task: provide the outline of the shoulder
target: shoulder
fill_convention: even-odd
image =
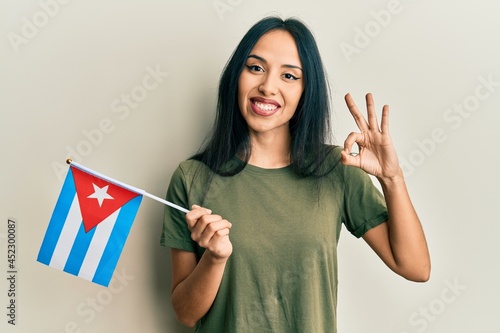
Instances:
[[[355,184],[359,182],[365,182],[370,179],[369,175],[364,171],[357,167],[344,165],[341,161],[341,154],[343,147],[334,145],[330,145],[325,147],[328,151],[325,160],[324,167],[329,170],[327,174],[331,177],[340,178],[343,183]]]
[[[344,166],[341,161],[341,152],[343,148],[341,146],[333,145],[324,145],[323,160],[321,163],[322,174],[327,175],[343,173]]]
[[[344,149],[340,146],[336,145],[326,145],[325,148],[327,152],[327,157],[330,163],[336,164],[341,161],[340,160],[341,156],[341,151]]]
[[[203,190],[206,179],[209,179],[209,169],[206,165],[199,161],[191,159],[180,162],[179,164],[172,174],[170,180],[167,195],[173,202],[177,201],[183,203],[186,207],[190,206],[193,202],[200,203],[199,198],[191,198],[191,196],[200,193],[204,193]]]
[[[182,182],[188,184],[192,183],[195,177],[200,177],[205,178],[209,177],[211,172],[209,168],[205,164],[200,161],[192,159],[181,161],[173,173],[171,181],[176,182]]]
[[[176,170],[181,172],[184,174],[189,174],[193,173],[199,169],[201,168],[202,169],[206,168],[208,171],[208,167],[205,164],[200,161],[193,159],[190,159],[180,162]]]

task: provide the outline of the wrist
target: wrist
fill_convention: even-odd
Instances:
[[[225,265],[229,257],[223,257],[216,255],[212,252],[210,250],[206,249],[203,255],[208,262],[213,265]]]
[[[378,176],[377,178],[381,185],[385,187],[391,187],[400,185],[405,183],[404,175],[402,170],[400,166],[395,174],[390,176]]]

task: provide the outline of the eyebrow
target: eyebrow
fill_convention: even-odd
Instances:
[[[254,54],[251,54],[247,57],[250,58],[254,58],[267,64],[267,60],[259,56]],[[294,65],[289,64],[285,64],[280,67],[296,69],[298,69],[302,71],[303,71],[301,67]]]

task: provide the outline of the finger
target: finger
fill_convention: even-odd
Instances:
[[[204,210],[209,211],[209,213],[210,215],[212,211],[210,209],[194,204],[193,204],[191,208],[193,210],[197,210],[201,209]]]
[[[223,228],[225,229],[221,229],[216,232],[215,232],[210,241],[211,242],[217,242],[224,238],[224,237],[229,236],[230,232],[230,229],[228,228]]]
[[[361,133],[351,132],[348,136],[344,142],[344,149],[341,153],[341,160],[343,164],[348,165],[352,165],[357,166],[360,162],[360,158],[359,153],[353,152],[353,144],[357,144],[359,149],[361,149],[363,140],[364,140],[364,135]]]
[[[200,235],[194,234],[193,233],[192,238],[197,241],[199,245],[206,248],[211,241],[213,240],[215,235],[222,231],[223,234],[227,233],[228,235],[231,225],[227,220],[220,220],[220,221],[209,223]]]
[[[205,248],[210,251],[216,256],[221,257],[226,257],[227,255],[227,243],[225,242],[224,241],[226,237],[228,241],[229,239],[229,229],[225,228],[227,229],[222,229],[216,232],[206,245]]]
[[[341,152],[341,161],[344,165],[355,166],[359,166],[360,164],[360,156],[358,155],[354,155],[356,156],[351,155],[344,150],[342,151]]]
[[[222,220],[222,217],[218,215],[203,215],[196,221],[195,222],[191,230],[191,233],[193,237],[199,238],[200,236],[210,224]]]
[[[351,132],[347,137],[344,142],[344,152],[345,150],[348,155],[352,152],[352,148],[354,144],[357,144],[359,148],[363,145],[364,141],[364,134],[355,132]]]
[[[187,213],[186,214],[186,218],[188,225],[189,228],[192,228],[200,218],[204,215],[208,215],[212,214],[212,210],[196,205],[192,205],[192,210]]]
[[[345,99],[347,106],[353,117],[358,127],[361,131],[365,131],[369,130],[369,126],[362,114],[359,111],[353,99],[349,93],[345,95]]]
[[[382,133],[389,133],[389,107],[388,105],[384,105],[382,112],[381,127],[381,129]]]
[[[380,131],[376,114],[376,112],[373,97],[371,93],[367,93],[365,98],[366,100],[368,122],[370,129]]]

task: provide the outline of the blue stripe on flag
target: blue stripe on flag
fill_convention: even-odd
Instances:
[[[131,200],[122,207],[118,216],[117,220],[98,266],[92,282],[108,287],[109,284],[126,240],[134,220],[142,199],[142,195],[139,195]]]
[[[89,232],[85,232],[83,221],[80,226],[79,230],[72,247],[68,258],[64,268],[64,271],[74,275],[78,275],[84,259],[95,232],[96,228],[91,229]]]
[[[72,203],[76,194],[76,191],[73,176],[71,170],[69,168],[60,194],[54,210],[38,255],[37,261],[47,265],[49,265],[55,248],[58,241]]]

